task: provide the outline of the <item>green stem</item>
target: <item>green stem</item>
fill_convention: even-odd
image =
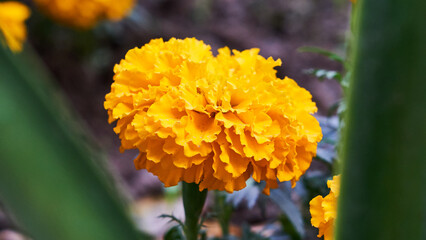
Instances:
[[[185,213],[185,223],[184,232],[187,240],[197,240],[200,226],[199,224],[199,220],[206,198],[208,190],[204,190],[200,193],[198,184],[182,182],[183,201]]]
[[[426,20],[425,16],[426,6],[425,1],[411,0],[377,0],[373,1],[357,0],[353,22],[354,26],[352,77],[349,91],[348,110],[345,120],[342,155],[343,165],[338,209],[336,240],[385,240],[408,239],[426,239],[426,163],[425,159],[426,151],[426,84],[424,71],[426,67]]]
[[[221,226],[222,234],[223,239],[228,239],[229,237],[229,225],[230,219],[232,212],[232,204],[227,203],[226,200],[226,196],[224,192],[216,191],[215,192],[215,211],[217,214],[220,226]]]

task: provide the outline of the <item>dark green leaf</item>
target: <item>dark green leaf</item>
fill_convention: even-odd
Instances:
[[[175,226],[169,229],[164,236],[164,239],[167,240],[185,240],[185,238],[182,232],[182,230],[180,226],[178,225],[179,226]]]
[[[275,189],[271,190],[270,194],[270,198],[278,205],[281,210],[286,216],[293,226],[300,238],[303,238],[305,233],[304,230],[304,225],[302,215],[300,211],[296,205],[293,202],[290,197],[290,196],[289,192],[284,192],[282,189],[278,188],[279,189]]]
[[[336,240],[373,240],[426,239],[426,82],[425,78],[426,60],[426,2],[415,0],[379,0],[371,1],[361,0],[356,3],[354,25],[353,68],[348,103],[342,155],[343,165],[342,180],[338,211]]]
[[[242,227],[242,235],[241,240],[268,240],[269,238],[264,237],[261,235],[257,233],[251,231],[250,226],[248,224],[244,223]]]
[[[301,238],[301,237],[297,231],[292,223],[286,215],[281,215],[280,217],[280,221],[283,229],[286,234],[290,236],[292,240],[300,240]]]
[[[229,235],[229,226],[230,220],[232,213],[233,208],[232,203],[227,202],[226,199],[227,196],[225,192],[217,191],[215,191],[215,201],[214,210],[217,216],[222,231],[222,235],[227,236]]]
[[[158,217],[160,218],[170,218],[170,221],[174,221],[178,223],[180,226],[184,227],[184,224],[179,219],[172,215],[164,214],[163,214]]]
[[[184,232],[187,240],[194,240],[198,239],[198,234],[199,236],[201,226],[200,221],[200,217],[207,195],[207,188],[200,192],[199,189],[199,185],[195,183],[190,183],[182,182],[182,192],[185,215]]]

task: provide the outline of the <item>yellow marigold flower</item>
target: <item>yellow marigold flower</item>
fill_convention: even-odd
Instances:
[[[23,41],[26,39],[27,33],[26,27],[24,21],[30,16],[30,12],[29,8],[22,4],[18,2],[0,2],[0,35],[3,35],[4,39],[2,37],[0,40],[6,43],[12,51],[16,52],[22,50]]]
[[[326,197],[318,196],[310,201],[311,222],[313,226],[318,228],[319,232],[318,237],[324,236],[324,240],[334,240],[334,222],[336,218],[337,214],[337,199],[339,195],[340,181],[340,175],[332,177],[334,178],[326,183],[330,189],[330,193]]]
[[[43,10],[47,14],[56,20],[65,24],[68,25],[81,28],[88,28],[92,27],[102,20],[108,19],[111,20],[119,20],[126,16],[133,7],[135,3],[135,0],[34,0],[37,6]]]
[[[209,46],[193,38],[181,40],[173,38],[166,42],[161,39],[156,39],[142,47],[130,50],[125,57],[114,69],[114,82],[104,104],[108,111],[110,123],[118,121],[114,130],[121,139],[121,150],[130,149],[139,149],[140,154],[134,161],[136,169],[146,169],[157,176],[167,186],[174,186],[180,181],[199,183],[200,189],[235,191],[245,187],[247,179],[251,176],[258,181],[266,181],[265,193],[269,194],[269,188],[277,188],[277,181],[290,181],[294,184],[310,165],[312,158],[316,153],[317,142],[321,141],[322,135],[318,122],[311,114],[317,110],[309,92],[297,85],[295,81],[289,78],[277,79],[275,67],[281,65],[281,60],[266,59],[258,54],[259,50],[231,51],[227,48],[220,49],[218,56],[214,57]]]

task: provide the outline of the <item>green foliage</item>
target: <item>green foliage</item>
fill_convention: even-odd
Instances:
[[[289,235],[291,240],[300,240],[302,239],[299,233],[295,228],[294,225],[286,215],[281,215],[279,219],[280,222],[285,233]],[[304,231],[304,229],[302,230]],[[302,233],[304,234],[304,232]]]
[[[198,184],[182,182],[182,191],[185,214],[184,232],[187,240],[197,240],[199,235],[202,223],[200,223],[200,217],[207,195],[207,188],[200,193]]]
[[[426,20],[425,16],[426,6],[425,1],[409,0],[384,0],[366,1],[362,0],[357,2],[354,23],[354,36],[353,69],[350,88],[342,157],[344,163],[337,223],[337,240],[369,240],[426,239],[426,166],[426,84],[424,73],[426,66]]]
[[[242,235],[241,240],[269,240],[269,238],[264,237],[261,235],[257,233],[251,231],[250,226],[247,224],[243,224],[242,229]]]
[[[71,114],[66,110],[59,97],[53,94],[49,79],[38,59],[28,51],[18,55],[13,55],[7,50],[0,48],[0,126],[1,130],[0,141],[0,197],[6,208],[12,212],[21,227],[35,239],[51,240],[100,239],[104,240],[129,239],[150,239],[150,237],[137,231],[126,213],[115,189],[111,188],[111,180],[101,169],[99,159],[93,159],[93,154],[82,146],[81,136],[75,136],[76,124],[70,124]]]
[[[179,224],[179,226],[184,227],[184,225],[182,221],[175,217],[176,216],[165,214],[163,214],[158,217],[160,218],[170,218],[170,222],[174,221],[175,222]]]
[[[232,213],[233,208],[232,204],[227,202],[226,197],[226,193],[224,192],[219,191],[215,191],[215,199],[214,212],[216,213],[217,217],[218,220],[221,227],[223,237],[227,237],[229,234],[229,226],[230,220]]]
[[[321,48],[309,46],[304,46],[306,47],[301,47],[297,50],[300,52],[306,52],[315,53],[328,57],[330,60],[338,62],[342,64],[344,64],[345,61],[344,58],[335,53],[331,51],[326,50]]]
[[[283,191],[280,189],[273,189],[270,193],[270,199],[274,201],[279,207],[284,214],[284,219],[289,221],[285,222],[291,224],[286,224],[288,228],[284,231],[291,230],[287,232],[294,236],[294,239],[302,239],[305,234],[304,225],[302,215],[297,206],[293,202],[290,197],[290,193]]]
[[[328,79],[329,80],[335,80],[339,82],[339,84],[342,80],[342,77],[340,73],[336,71],[332,70],[318,69],[309,69],[304,72],[306,73],[314,76],[320,80]]]
[[[164,239],[167,240],[185,240],[185,238],[182,232],[182,230],[180,226],[174,226],[168,230],[164,236]]]

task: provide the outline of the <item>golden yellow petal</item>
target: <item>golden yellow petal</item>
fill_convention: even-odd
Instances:
[[[318,228],[323,221],[324,223],[324,211],[322,205],[323,201],[323,197],[321,196],[317,196],[310,201],[310,212],[312,217],[311,219],[311,223],[313,226]]]
[[[338,197],[340,192],[340,175],[335,175],[332,180],[328,180],[327,183],[327,185],[330,189],[332,193],[334,193],[335,196]]]
[[[8,2],[0,2],[0,41],[3,42],[2,36],[4,40],[8,46],[13,52],[17,52],[22,50],[23,43],[26,37],[27,33],[26,27],[24,21],[29,18],[30,14],[30,9],[23,4],[15,1]]]
[[[324,199],[322,206],[324,210],[324,219],[325,221],[329,221],[331,219],[335,219],[337,214],[337,201],[336,197],[333,193],[329,193]]]
[[[334,220],[332,220],[330,221],[326,223],[325,222],[324,231],[324,240],[334,240]]]
[[[241,156],[227,146],[221,144],[220,149],[221,149],[220,160],[226,164],[225,169],[227,172],[231,173],[233,178],[236,178],[240,176],[245,172],[246,172],[250,159]]]
[[[245,131],[244,134],[241,134],[240,137],[241,142],[244,147],[243,150],[247,157],[252,157],[257,161],[264,159],[270,159],[271,154],[274,150],[274,144],[273,142],[269,142],[261,144],[257,143],[257,141],[252,136],[251,137],[249,132]]]
[[[217,135],[221,132],[222,128],[218,124],[215,118],[212,118],[208,115],[202,113],[198,113],[194,111],[187,111],[189,117],[187,127],[186,125],[185,129],[188,134],[187,140],[190,141],[196,145],[200,145],[203,142],[212,142],[217,139]]]

